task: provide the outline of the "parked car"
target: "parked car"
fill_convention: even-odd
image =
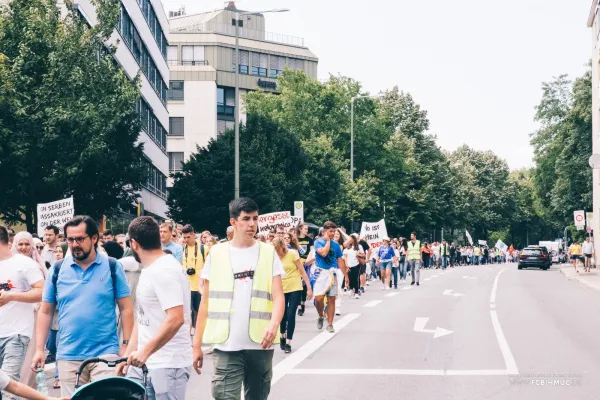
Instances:
[[[518,269],[529,268],[539,268],[545,270],[549,269],[552,263],[550,255],[546,247],[540,246],[531,246],[526,248],[521,252],[518,264]]]

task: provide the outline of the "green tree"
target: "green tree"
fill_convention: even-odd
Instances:
[[[13,0],[9,6],[0,9],[0,189],[0,213],[7,222],[23,222],[31,232],[36,226],[36,204],[73,195],[76,213],[85,213],[97,217],[115,212],[117,208],[132,206],[145,176],[141,163],[142,157],[142,145],[136,143],[139,135],[140,125],[135,109],[139,96],[139,82],[131,82],[113,59],[114,48],[105,46],[105,41],[113,30],[118,17],[119,0],[94,1],[99,9],[99,25],[90,29],[71,11],[63,18],[54,2],[41,0]]]

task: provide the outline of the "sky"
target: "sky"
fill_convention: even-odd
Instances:
[[[396,86],[412,95],[416,102],[429,113],[430,133],[436,134],[439,146],[450,151],[464,144],[479,150],[491,150],[506,161],[511,169],[533,166],[533,154],[528,137],[538,127],[534,121],[535,107],[541,100],[541,84],[561,74],[567,74],[572,78],[582,75],[592,54],[592,34],[586,23],[593,0],[510,0],[496,1],[474,0],[437,1],[419,0],[382,0],[378,2],[329,0],[241,0],[236,3],[239,9],[259,11],[277,8],[289,8],[289,13],[265,14],[267,31],[303,37],[305,45],[319,57],[318,79],[325,79],[331,74],[341,74],[359,80],[365,89],[374,94]],[[184,5],[188,14],[222,8],[226,2],[207,0],[162,0],[166,10],[175,10]]]

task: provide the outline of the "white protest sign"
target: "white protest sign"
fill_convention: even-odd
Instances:
[[[574,211],[574,222],[578,229],[583,229],[583,228],[585,225],[585,212],[582,210],[577,210],[579,211]]]
[[[278,227],[282,227],[285,229],[292,227],[292,219],[289,211],[284,211],[280,212],[276,212],[267,214],[260,215],[258,221],[258,234],[267,233],[274,229]]]
[[[294,216],[299,217],[302,221],[304,218],[304,206],[303,201],[294,201]]]
[[[58,227],[61,232],[64,224],[74,217],[74,208],[73,197],[63,199],[49,203],[39,204],[37,206],[37,231],[40,238],[44,236],[44,229],[48,226],[53,225]]]
[[[363,222],[361,229],[360,237],[367,242],[372,249],[380,247],[383,243],[383,238],[387,236],[387,231],[384,218],[377,222]]]
[[[501,240],[498,240],[495,245],[495,248],[497,248],[504,252],[506,251],[507,247],[506,243],[505,245]]]
[[[487,241],[483,240],[478,240],[479,245],[487,246]]]
[[[290,217],[291,221],[291,227],[292,227],[296,228],[302,221],[303,223],[303,217],[302,217],[295,215],[297,216],[292,216]]]
[[[473,245],[473,240],[470,234],[466,229],[465,231],[466,235],[471,246]]]

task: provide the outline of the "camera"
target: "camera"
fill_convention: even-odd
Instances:
[[[187,268],[186,273],[189,275],[194,275],[196,272],[195,268]]]

